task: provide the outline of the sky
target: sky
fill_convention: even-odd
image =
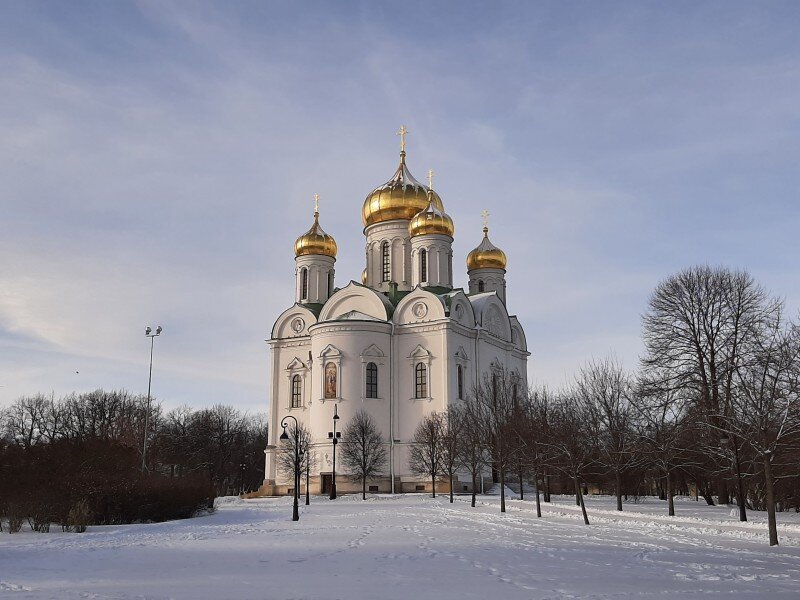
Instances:
[[[420,181],[434,168],[436,189],[455,221],[455,285],[466,286],[465,256],[481,240],[481,210],[490,210],[491,240],[508,254],[508,306],[527,330],[530,381],[559,387],[587,360],[612,354],[633,370],[641,353],[641,316],[657,282],[684,268],[703,263],[747,270],[796,315],[800,304],[800,7],[798,2],[292,2],[69,2],[8,0],[0,4],[0,407],[23,395],[121,388],[146,393],[150,350],[144,326],[165,328],[155,343],[153,394],[167,406],[226,403],[250,412],[265,411],[268,399],[268,339],[273,321],[294,301],[293,243],[312,223],[313,194],[320,194],[321,225],[338,240],[337,286],[359,278],[365,260],[360,208],[367,193],[390,178],[398,164],[398,127],[407,125],[408,166]]]

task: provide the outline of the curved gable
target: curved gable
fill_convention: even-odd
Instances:
[[[472,303],[463,291],[457,291],[450,294],[451,301],[450,302],[449,315],[451,319],[461,324],[470,328],[474,327],[476,323],[476,318]]]
[[[295,304],[280,315],[273,326],[271,334],[271,339],[282,339],[305,336],[309,335],[308,328],[317,322],[317,317],[312,311],[300,304]]]
[[[489,332],[497,337],[506,341],[511,341],[512,336],[510,319],[504,304],[499,298],[495,292],[490,292],[469,297],[475,311],[478,322],[484,330]]]
[[[364,286],[351,281],[347,286],[334,293],[324,305],[320,314],[319,322],[336,320],[350,313],[357,313],[386,322],[389,318],[390,306],[387,299],[375,291]]]
[[[523,351],[527,351],[527,342],[525,334],[520,322],[516,316],[511,316],[510,320],[512,331],[512,343]]]
[[[397,325],[427,322],[446,318],[445,309],[442,299],[438,296],[421,288],[418,287],[403,298],[397,306],[394,313],[393,320]]]

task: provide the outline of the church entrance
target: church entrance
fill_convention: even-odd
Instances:
[[[321,474],[322,481],[322,485],[321,494],[330,494],[332,485],[332,474]]]

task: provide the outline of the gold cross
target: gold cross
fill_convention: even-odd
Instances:
[[[407,128],[403,125],[402,124],[399,130],[396,135],[399,135],[401,138],[401,152],[405,152],[405,137],[408,132]]]
[[[483,219],[483,226],[488,229],[488,225],[490,213],[486,210],[483,210],[481,214],[481,215]]]
[[[434,172],[431,168],[428,171],[428,185],[429,189],[433,190],[433,180]]]
[[[314,212],[317,213],[318,213],[319,203],[319,194],[315,193],[314,196]]]

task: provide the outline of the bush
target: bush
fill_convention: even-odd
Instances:
[[[88,503],[84,498],[72,506],[69,512],[67,524],[68,529],[77,533],[84,533],[91,520],[91,511]]]

